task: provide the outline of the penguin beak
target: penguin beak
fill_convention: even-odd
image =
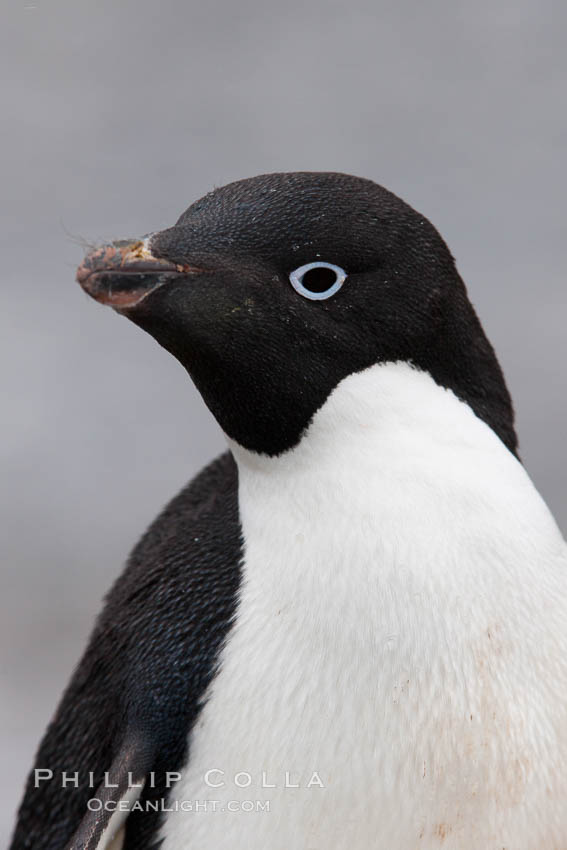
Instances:
[[[172,278],[189,273],[193,269],[154,256],[148,245],[150,237],[140,240],[125,240],[115,241],[98,247],[88,252],[77,270],[76,279],[86,293],[99,302],[119,310],[136,306],[149,294]]]

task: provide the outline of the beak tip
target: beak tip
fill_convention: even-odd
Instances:
[[[89,277],[95,273],[111,269],[115,269],[120,266],[123,260],[123,254],[118,247],[111,243],[90,250],[85,256],[77,269],[76,276],[76,281],[90,294],[88,283]]]
[[[78,266],[75,278],[76,282],[84,288],[84,287],[89,276],[91,270],[87,266],[84,261]]]

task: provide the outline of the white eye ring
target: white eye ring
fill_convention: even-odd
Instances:
[[[297,292],[304,297],[310,300],[324,300],[333,296],[342,286],[348,274],[342,268],[330,263],[320,261],[316,261],[301,266],[290,273],[289,278],[292,285]],[[335,273],[335,279],[327,289],[320,291],[310,289],[303,283],[305,275],[315,269],[328,269]]]

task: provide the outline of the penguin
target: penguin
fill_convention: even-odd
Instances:
[[[567,844],[567,546],[519,458],[512,403],[498,362],[444,240],[425,217],[373,181],[337,173],[300,172],[262,175],[220,187],[190,206],[174,226],[136,240],[116,241],[89,251],[76,274],[82,289],[146,331],[184,366],[227,438],[228,451],[208,465],[163,511],[139,542],[110,592],[82,658],[41,743],[19,812],[11,850],[60,850],[346,850],[550,850]]]

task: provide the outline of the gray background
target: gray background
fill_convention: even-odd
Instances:
[[[229,180],[273,170],[341,170],[373,178],[395,191],[433,220],[448,241],[505,370],[516,403],[523,458],[563,528],[567,529],[567,488],[564,483],[566,317],[565,266],[565,3],[534,0],[297,2],[108,0],[5,0],[1,23],[2,91],[1,224],[2,515],[1,712],[2,754],[0,839],[6,841],[21,788],[39,738],[84,644],[102,596],[134,541],[165,501],[223,444],[222,436],[180,366],[132,324],[90,301],[72,281],[81,253],[80,241],[139,235],[171,224],[192,199]]]

